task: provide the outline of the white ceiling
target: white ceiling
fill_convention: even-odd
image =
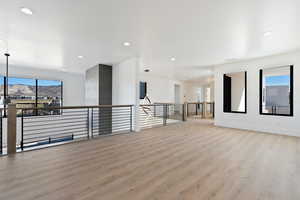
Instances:
[[[145,67],[151,69],[152,73],[169,73],[180,79],[191,79],[211,72],[208,66],[224,63],[229,59],[244,59],[265,56],[294,50],[300,48],[300,0],[294,0],[188,0],[51,0],[7,0],[0,3],[0,40],[4,41],[0,46],[1,55],[6,51],[7,45],[11,55],[11,62],[16,65],[81,72],[98,63],[117,63],[127,58],[137,56],[141,57]],[[34,13],[31,17],[20,12],[20,7],[29,7]],[[132,44],[129,48],[122,45],[126,40]],[[269,31],[273,33],[265,38],[264,33]],[[175,63],[170,61],[170,57],[176,57]],[[4,62],[4,56],[1,56],[0,62]],[[85,57],[79,60],[79,54]]]

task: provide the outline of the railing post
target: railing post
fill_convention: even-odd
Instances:
[[[182,107],[182,121],[186,121],[186,104],[183,104]]]
[[[213,118],[215,118],[215,101],[213,104]]]
[[[207,117],[205,116],[206,108],[205,104],[207,103],[203,102],[202,105],[202,118],[203,118]]]
[[[132,107],[134,106],[130,106],[130,132],[134,131],[133,130],[133,124],[132,121],[133,123],[132,116],[133,118],[132,112],[133,114]]]
[[[8,155],[17,153],[16,152],[16,119],[17,121],[16,112],[16,105],[14,104],[9,104],[8,107],[7,125],[7,153]]]
[[[93,139],[93,108],[91,108],[91,136]]]
[[[23,152],[24,148],[24,112],[22,109],[21,114],[21,149]]]
[[[89,140],[90,136],[90,121],[89,118],[90,120],[90,115],[89,108],[87,108],[87,136]]]
[[[167,124],[167,105],[163,104],[163,125],[166,126]]]

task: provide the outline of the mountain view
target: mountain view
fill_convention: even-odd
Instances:
[[[9,85],[9,95],[16,96],[35,96],[35,86],[34,86],[18,84],[16,85]],[[61,96],[61,86],[38,86],[38,95],[41,96]],[[1,92],[2,94],[4,90],[4,86],[2,85],[0,86]]]

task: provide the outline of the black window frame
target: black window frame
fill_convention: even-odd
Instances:
[[[225,106],[226,106],[224,102],[225,102],[225,96],[226,96],[224,88],[225,88],[225,79],[227,75],[227,74],[231,74],[229,73],[227,73],[223,75],[223,112],[226,113],[230,113],[243,114],[247,114],[247,71],[242,71],[240,72],[244,72],[245,76],[245,111],[231,111],[233,110],[228,111]],[[234,73],[240,73],[238,72],[231,72]]]
[[[262,89],[263,85],[263,70],[266,69],[271,69],[273,68],[268,68],[260,69],[259,74],[259,111],[260,115],[275,116],[280,116],[293,117],[294,115],[294,67],[293,65],[289,65],[290,69],[290,114],[284,114],[264,113],[262,109],[263,97]],[[283,66],[281,67],[285,67],[287,66]]]
[[[147,96],[147,89],[148,85],[147,82],[140,81],[139,85],[140,95],[139,99],[142,100]],[[144,96],[142,96],[142,87],[144,89],[144,93],[143,91]]]
[[[59,80],[40,79],[24,77],[8,77],[9,78],[19,78],[30,79],[35,80],[35,107],[37,107],[38,103],[38,81],[41,80],[57,81],[61,83],[61,107],[63,107],[63,81]],[[9,94],[7,94],[7,83],[6,79],[8,78],[6,76],[2,75],[0,76],[3,76],[4,88],[3,86],[4,92],[4,99],[8,99],[6,98],[9,97]],[[4,112],[3,117],[7,117],[7,115],[6,110],[7,106],[4,102]],[[34,112],[36,113],[32,116],[39,116],[38,112]],[[20,116],[16,115],[18,116],[16,117],[22,117]]]

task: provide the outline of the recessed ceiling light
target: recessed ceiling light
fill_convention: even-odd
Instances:
[[[172,56],[171,61],[175,61],[177,59],[173,57]]]
[[[77,57],[80,59],[82,59],[84,57],[80,55],[80,56]]]
[[[129,42],[124,42],[123,45],[127,47],[132,45],[131,44],[130,42]]]
[[[33,15],[33,13],[31,9],[24,7],[23,7],[19,10],[22,10],[20,11],[27,15]]]
[[[272,35],[272,32],[270,31],[268,31],[264,33],[264,36],[267,37]]]

